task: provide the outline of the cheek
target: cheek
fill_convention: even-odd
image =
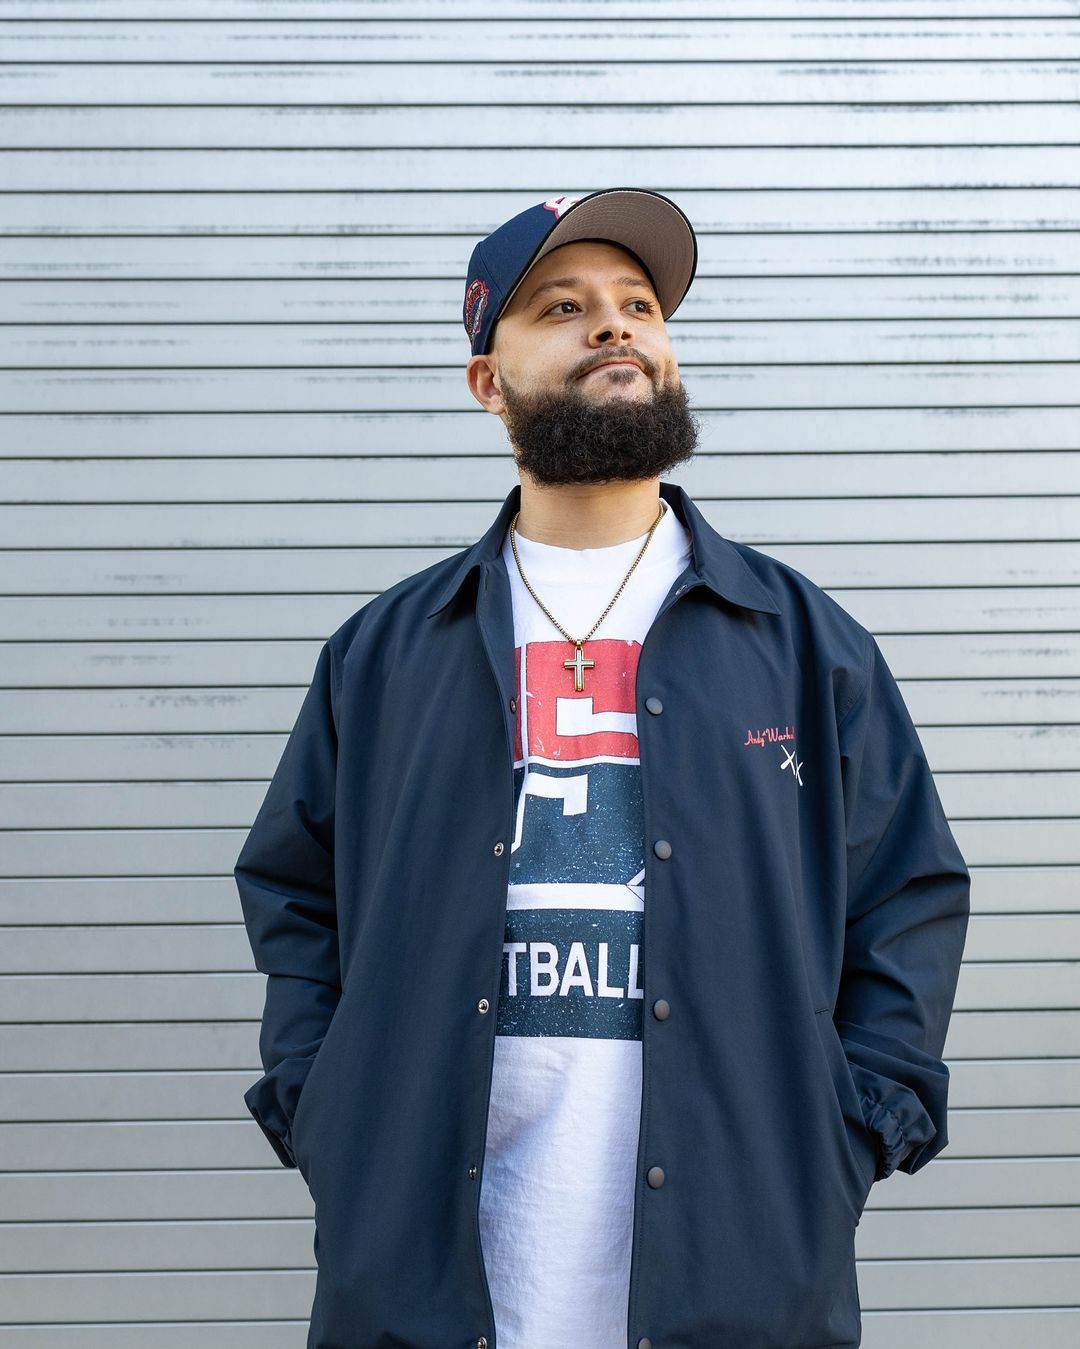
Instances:
[[[669,352],[657,357],[663,381],[670,384],[678,383],[680,376],[677,361]]]

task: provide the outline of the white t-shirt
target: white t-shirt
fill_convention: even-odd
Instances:
[[[523,586],[507,535],[503,547],[513,601],[516,670],[515,821],[486,1149],[480,1203],[481,1236],[500,1349],[625,1349],[641,1089],[641,1032],[643,1005],[644,824],[636,725],[636,668],[641,645],[663,599],[691,559],[690,535],[665,501],[664,513],[645,554],[595,635],[584,643],[584,690],[576,692],[574,671],[562,665],[575,651]],[[646,539],[644,535],[610,547],[576,551],[515,537],[529,583],[567,631],[582,638],[604,610]]]

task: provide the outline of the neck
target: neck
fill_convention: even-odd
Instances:
[[[578,550],[613,546],[641,536],[651,528],[660,510],[659,479],[599,484],[540,485],[521,471],[521,495],[520,510],[515,530],[517,534],[535,542]]]

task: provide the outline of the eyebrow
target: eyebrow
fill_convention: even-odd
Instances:
[[[585,283],[581,277],[568,276],[549,280],[535,289],[525,302],[524,308],[528,308],[542,295],[552,290],[579,288]],[[642,287],[652,292],[652,286],[645,278],[635,275],[625,275],[615,278],[615,284],[630,287]]]

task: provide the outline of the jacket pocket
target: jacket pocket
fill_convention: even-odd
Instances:
[[[301,1087],[290,1125],[290,1138],[297,1167],[306,1184],[311,1188],[310,1162],[307,1133],[311,1123],[317,1123],[318,1117],[316,1097],[319,1089],[318,1076],[321,1064],[325,1064],[327,1044],[334,1024],[332,1019],[330,1028],[312,1059],[307,1074]],[[315,1118],[311,1120],[312,1108],[316,1108]]]
[[[876,1132],[866,1125],[856,1086],[829,1008],[817,1011],[815,1019],[819,1028],[819,1037],[829,1070],[833,1091],[841,1120],[852,1179],[851,1197],[857,1221],[861,1214],[880,1167],[880,1141]]]

